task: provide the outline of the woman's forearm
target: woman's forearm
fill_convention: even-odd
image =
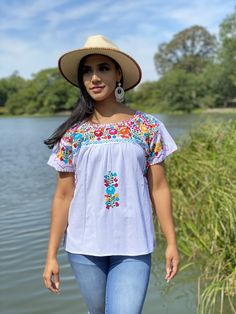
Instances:
[[[67,226],[68,218],[68,210],[70,205],[71,199],[72,198],[66,197],[61,197],[55,196],[52,203],[51,215],[50,236],[49,234],[48,249],[47,258],[55,258],[63,236]]]
[[[176,237],[174,224],[172,212],[172,205],[170,189],[169,190],[168,184],[164,184],[153,192],[152,195],[152,201],[156,212],[157,218],[160,224],[162,230],[166,239],[168,245],[175,245],[176,247]]]
[[[166,274],[165,279],[169,282],[177,273],[180,259],[177,247],[175,229],[172,212],[172,205],[171,194],[167,180],[165,174],[165,170],[163,164],[152,165],[148,174],[148,178],[150,195],[153,206],[155,208],[156,214],[165,237],[166,238],[167,246],[165,254],[166,264]]]

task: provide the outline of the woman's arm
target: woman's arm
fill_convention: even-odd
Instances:
[[[59,267],[57,261],[57,252],[61,242],[63,236],[67,226],[68,216],[68,211],[74,192],[74,173],[68,172],[59,172],[54,197],[52,202],[51,215],[50,236],[49,236],[47,256],[43,276],[45,286],[50,290],[55,293],[59,293],[59,286],[60,282],[59,277]]]
[[[147,178],[149,187],[150,197],[162,230],[165,236],[167,242],[166,257],[166,274],[165,279],[168,281],[172,279],[176,274],[178,270],[178,266],[180,260],[177,248],[175,229],[173,220],[172,209],[171,195],[169,187],[166,179],[164,165],[164,161],[162,163],[151,165],[148,170]]]

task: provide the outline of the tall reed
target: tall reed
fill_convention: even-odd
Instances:
[[[224,313],[225,303],[227,297],[232,313],[236,313],[235,299],[236,295],[236,175],[236,121],[231,121],[214,123],[210,121],[203,124],[198,124],[194,126],[188,138],[180,144],[180,148],[167,163],[167,176],[172,192],[174,213],[177,229],[178,242],[181,252],[193,262],[201,260],[202,266],[202,274],[199,280],[199,300],[198,313]]]

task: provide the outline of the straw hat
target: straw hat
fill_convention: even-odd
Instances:
[[[93,54],[101,54],[110,57],[116,61],[120,66],[122,71],[123,77],[123,86],[124,90],[128,90],[136,86],[140,82],[141,78],[141,71],[140,67],[136,61],[132,57],[125,53],[119,50],[117,46],[105,37],[101,35],[95,35],[87,38],[83,48],[71,51],[64,54],[60,57],[58,63],[59,69],[63,76],[73,85],[78,86],[78,80],[77,73],[79,64],[82,58],[88,55]]]

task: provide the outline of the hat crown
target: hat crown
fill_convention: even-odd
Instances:
[[[88,37],[85,43],[84,48],[107,48],[112,49],[119,50],[118,46],[117,46],[112,42],[105,37],[106,36],[100,35],[93,35]]]

